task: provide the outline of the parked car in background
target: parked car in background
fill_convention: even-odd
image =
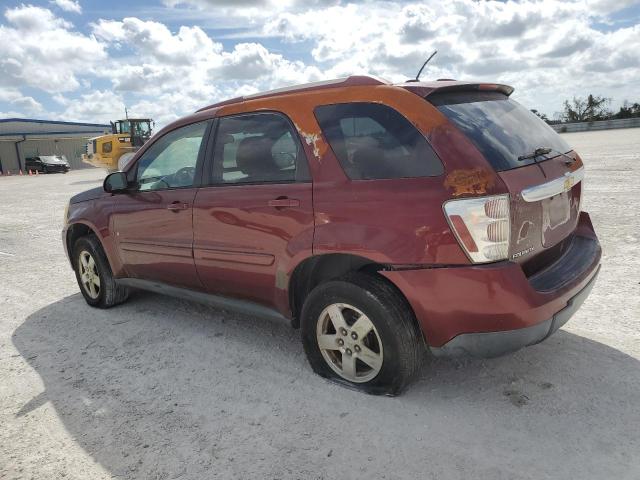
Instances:
[[[130,288],[142,288],[260,315],[287,319],[301,329],[303,346],[316,373],[371,393],[396,394],[414,378],[425,352],[441,356],[471,355],[491,358],[544,340],[569,320],[590,292],[600,267],[601,249],[588,214],[581,210],[583,167],[580,157],[545,122],[508,97],[514,89],[504,85],[449,81],[391,84],[369,77],[353,77],[240,98],[209,106],[164,128],[138,151],[122,171],[107,176],[102,187],[71,198],[61,237],[87,304],[105,309],[126,300]]]
[[[70,170],[70,166],[65,156],[51,155],[39,155],[41,156],[30,157],[25,159],[25,171],[38,171],[44,173],[52,173],[59,172],[66,173]]]

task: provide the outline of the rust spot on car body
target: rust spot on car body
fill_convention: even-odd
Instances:
[[[466,194],[477,194],[482,195],[487,193],[487,190],[493,187],[495,182],[493,174],[489,171],[480,167],[469,169],[457,169],[448,174],[444,182],[444,187],[453,189],[453,196],[460,196]]]
[[[295,122],[294,124],[296,129],[303,140],[312,150],[314,157],[321,163],[321,155],[320,153],[322,145],[321,138],[320,134],[316,133],[310,133],[303,131]]]

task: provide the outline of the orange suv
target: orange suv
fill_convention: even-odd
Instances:
[[[62,238],[83,295],[89,305],[105,308],[124,301],[133,287],[201,301],[266,317],[285,318],[301,330],[303,343],[312,368],[319,374],[372,393],[396,394],[413,379],[425,351],[440,356],[469,355],[491,357],[542,341],[563,325],[589,294],[598,272],[601,250],[587,213],[581,211],[583,167],[581,159],[554,130],[509,97],[513,89],[504,85],[448,81],[390,84],[374,78],[358,76],[238,98],[206,107],[165,127],[140,149],[124,171],[107,176],[102,187],[72,197]]]

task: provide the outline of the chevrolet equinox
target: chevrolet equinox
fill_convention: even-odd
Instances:
[[[599,270],[601,249],[588,214],[581,211],[583,164],[577,153],[544,122],[509,97],[514,89],[505,85],[449,81],[390,83],[372,77],[354,76],[345,79],[316,83],[233,99],[208,106],[165,127],[143,146],[123,171],[106,176],[103,186],[72,197],[66,215],[63,242],[86,303],[103,309],[125,301],[131,288],[145,289],[268,317],[285,318],[300,331],[306,355],[315,373],[371,393],[397,394],[414,378],[425,352],[438,356],[497,356],[542,341],[568,321],[589,294]]]

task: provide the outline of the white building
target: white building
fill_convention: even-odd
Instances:
[[[25,159],[31,157],[39,155],[64,155],[69,162],[72,169],[86,167],[81,161],[81,156],[85,151],[85,147],[89,138],[111,132],[111,125],[16,118],[0,119],[0,170],[5,173],[9,171],[16,174],[20,169],[24,169]]]

